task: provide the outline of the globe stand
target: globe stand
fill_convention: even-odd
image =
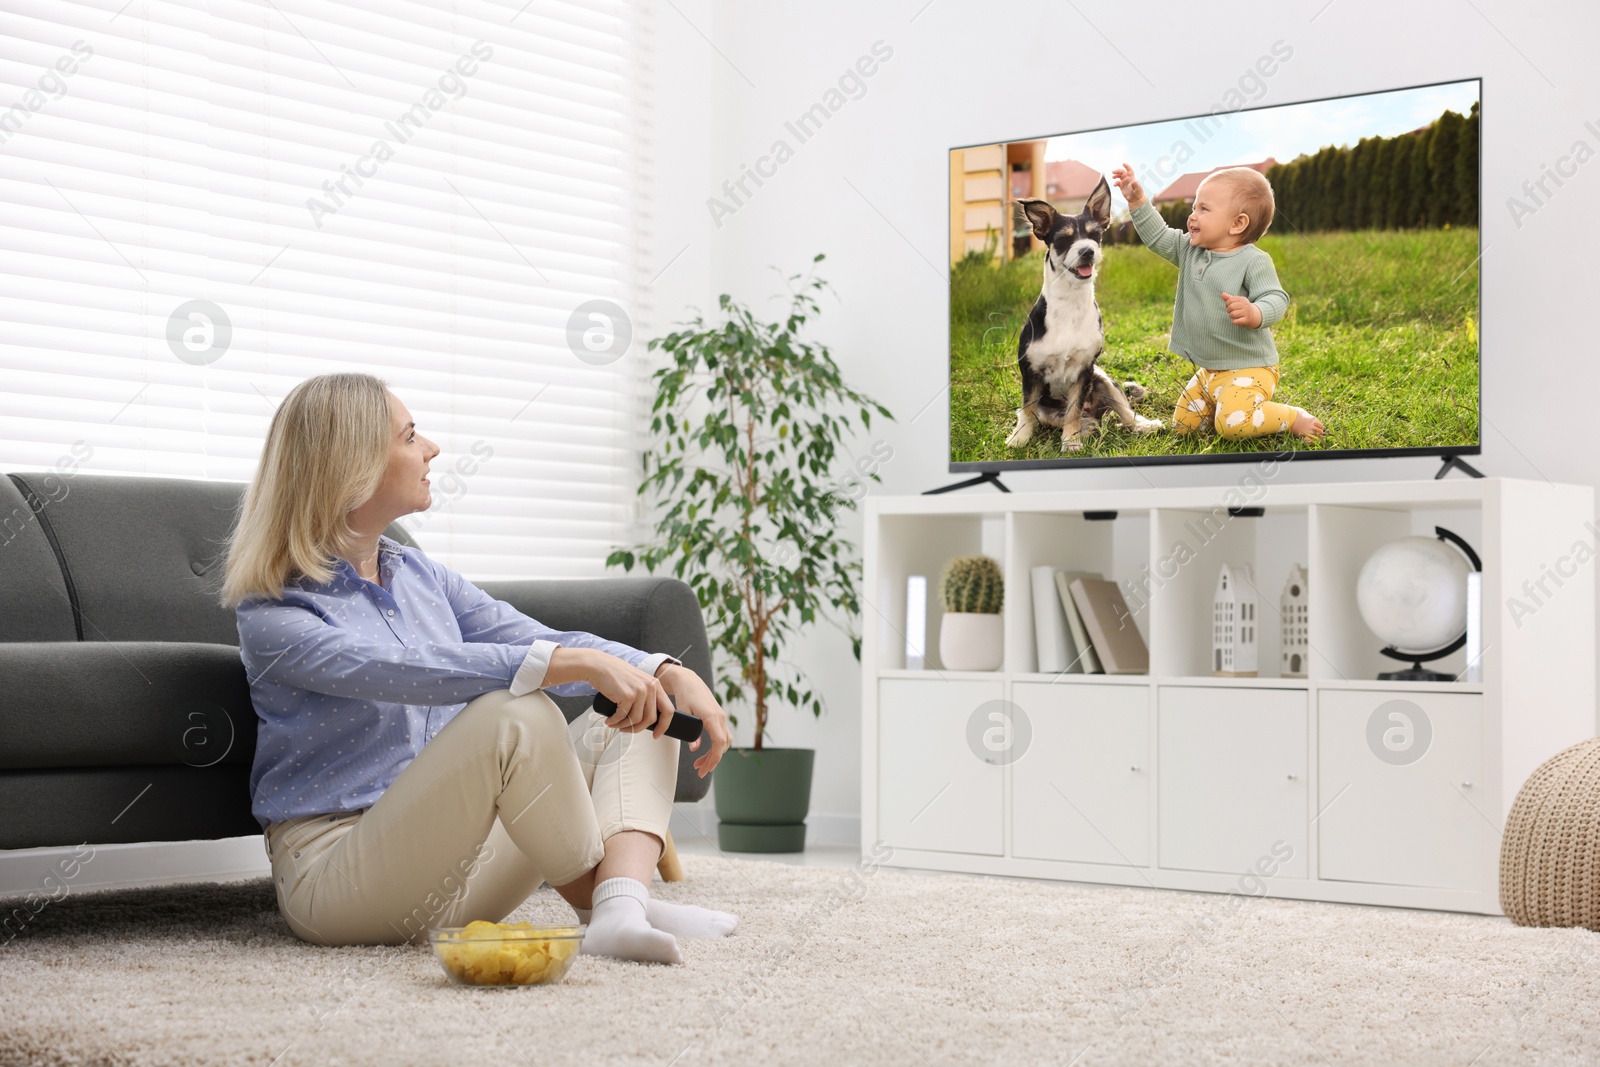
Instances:
[[[1446,646],[1434,651],[1414,652],[1403,651],[1391,644],[1379,650],[1381,654],[1390,658],[1411,663],[1411,667],[1401,670],[1378,673],[1377,679],[1384,681],[1456,681],[1457,676],[1423,667],[1424,662],[1444,657],[1464,647],[1468,636],[1464,632]],[[1448,529],[1435,525],[1434,530],[1437,539],[1451,543],[1464,554],[1474,571],[1482,572],[1481,558],[1464,539]]]
[[[1401,651],[1392,646],[1387,646],[1379,651],[1390,658],[1413,663],[1409,669],[1378,673],[1377,680],[1434,681],[1455,681],[1457,676],[1423,667],[1424,662],[1441,658],[1463,647],[1467,636],[1463,634],[1447,646],[1431,652],[1414,653]]]

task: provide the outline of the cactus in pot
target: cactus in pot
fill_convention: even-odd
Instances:
[[[984,554],[954,558],[946,565],[941,581],[941,586],[945,612],[998,614],[1002,611],[1004,589],[1003,576],[999,563]]]
[[[941,598],[945,612],[940,624],[940,658],[946,670],[997,670],[1003,663],[1003,630],[1004,576],[1000,564],[987,555],[956,557],[948,562],[941,577]]]

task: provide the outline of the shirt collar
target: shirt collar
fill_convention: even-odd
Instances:
[[[380,565],[380,577],[383,569],[383,559],[393,557],[404,557],[405,546],[384,534],[380,534],[378,542]],[[335,556],[334,565],[339,568],[359,577],[359,573],[353,564],[344,558]]]

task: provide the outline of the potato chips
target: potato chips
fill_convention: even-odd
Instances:
[[[449,974],[464,985],[519,985],[555,982],[563,976],[579,948],[581,938],[572,927],[541,927],[527,922],[499,923],[477,920],[463,927],[456,934],[434,934],[432,938],[436,953]]]

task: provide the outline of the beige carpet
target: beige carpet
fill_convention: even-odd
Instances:
[[[0,1065],[314,1065],[783,1064],[1280,1064],[1469,1065],[1600,1062],[1600,936],[1581,930],[1525,929],[1488,917],[1253,899],[1236,907],[1224,896],[781,864],[685,855],[688,882],[652,887],[662,899],[705,903],[740,913],[741,929],[725,941],[685,941],[684,966],[649,966],[582,956],[559,987],[474,991],[451,986],[426,947],[322,949],[298,941],[281,925],[268,880],[72,894],[42,910],[21,937],[0,948]],[[547,887],[518,910],[517,919],[566,920],[571,911]]]

